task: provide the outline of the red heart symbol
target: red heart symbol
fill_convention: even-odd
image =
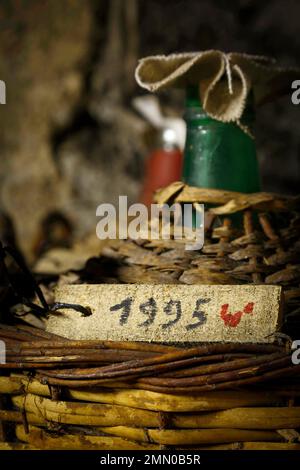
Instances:
[[[238,311],[233,314],[229,313],[228,314],[229,304],[224,304],[221,306],[221,310],[220,314],[226,326],[235,327],[239,324],[242,317],[243,313],[247,314],[251,314],[253,313],[254,303],[252,302],[248,302],[250,303],[247,303],[243,310],[244,311]]]

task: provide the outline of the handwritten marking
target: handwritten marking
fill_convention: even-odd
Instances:
[[[164,313],[167,315],[173,315],[173,306],[175,306],[175,315],[176,315],[175,319],[169,321],[168,323],[162,324],[162,329],[167,329],[171,327],[177,323],[180,319],[182,315],[182,311],[181,302],[177,300],[178,301],[175,301],[171,299],[166,305],[164,308]]]
[[[245,306],[243,310],[244,311],[238,311],[233,314],[229,313],[228,314],[229,304],[223,304],[221,307],[221,312],[220,314],[226,326],[235,327],[240,323],[243,314],[252,314],[253,312],[254,306],[254,302],[248,302]]]
[[[207,319],[205,312],[200,310],[200,306],[204,304],[209,303],[211,299],[198,299],[196,303],[196,308],[192,316],[192,318],[198,318],[199,321],[196,323],[187,325],[186,328],[188,330],[192,330],[206,323]]]
[[[282,290],[279,286],[257,285],[220,285],[216,286],[204,285],[161,285],[117,284],[85,285],[63,286],[56,291],[56,301],[81,304],[90,307],[93,313],[90,317],[82,318],[72,311],[62,310],[60,315],[51,316],[48,321],[49,331],[76,339],[93,339],[119,341],[190,342],[247,342],[270,343],[274,342],[274,336],[270,336],[282,325]]]
[[[130,313],[131,307],[133,300],[132,296],[127,298],[122,301],[122,302],[111,307],[110,306],[110,311],[114,312],[119,310],[123,308],[123,312],[121,314],[120,319],[119,321],[120,325],[124,325],[127,323]]]

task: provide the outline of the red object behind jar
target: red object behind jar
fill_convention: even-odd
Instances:
[[[173,182],[181,179],[183,156],[181,151],[177,148],[165,149],[161,148],[153,151],[147,159],[145,167],[145,177],[144,184],[140,200],[144,205],[149,206],[153,201],[154,192],[158,189],[166,186]]]

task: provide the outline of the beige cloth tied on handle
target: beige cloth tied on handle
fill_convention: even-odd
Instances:
[[[250,133],[249,129],[240,121],[245,108],[249,93],[252,89],[256,106],[269,101],[280,95],[290,92],[292,81],[300,77],[300,69],[279,67],[274,59],[241,53],[226,53],[216,50],[207,50],[209,51],[172,54],[167,56],[161,55],[147,57],[140,60],[135,73],[136,80],[140,86],[152,92],[169,87],[185,87],[189,85],[199,85],[199,97],[205,112],[214,119],[224,122],[236,122],[245,132]]]

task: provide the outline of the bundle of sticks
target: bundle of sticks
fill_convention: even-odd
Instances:
[[[0,366],[4,370],[23,370],[34,371],[36,377],[44,384],[52,386],[61,386],[81,388],[98,386],[111,387],[133,387],[141,389],[173,394],[180,393],[195,393],[216,390],[227,390],[269,382],[274,385],[279,378],[292,384],[292,388],[300,392],[300,383],[297,379],[300,369],[300,365],[293,365],[290,350],[285,346],[252,344],[213,343],[182,347],[138,342],[82,341],[73,341],[53,335],[44,331],[26,326],[12,327],[0,325],[0,338],[7,344],[6,363]]]
[[[113,449],[152,450],[168,448],[199,449],[278,449],[299,450],[300,409],[297,405],[300,393],[299,365],[292,365],[289,345],[215,343],[179,346],[150,343],[69,340],[32,327],[0,325],[0,339],[6,343],[6,362],[0,365],[0,396],[3,400],[0,409],[0,422],[14,427],[15,441],[0,438],[0,449]]]
[[[3,401],[0,411],[0,422],[14,426],[15,437],[13,441],[0,438],[0,449],[111,449],[152,450],[169,448],[184,449],[278,449],[299,450],[300,409],[297,405],[300,393],[299,365],[292,365],[288,345],[232,344],[214,343],[180,347],[160,344],[100,341],[72,341],[26,325],[14,326],[0,325],[0,339],[6,343],[6,362],[0,366],[0,397]]]

